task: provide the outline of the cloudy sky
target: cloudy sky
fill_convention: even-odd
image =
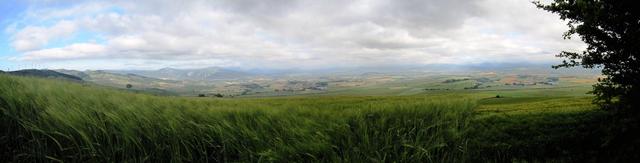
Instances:
[[[3,0],[0,8],[0,69],[36,68],[101,69],[153,69],[165,67],[190,68],[218,66],[254,69],[265,68],[285,69],[290,68],[308,69],[371,66],[416,65],[429,64],[467,64],[521,62],[549,63],[559,61],[553,56],[561,50],[578,50],[585,46],[578,40],[563,40],[561,35],[567,28],[558,16],[539,10],[528,0],[299,0],[200,0],[187,1],[177,0],[53,1]]]

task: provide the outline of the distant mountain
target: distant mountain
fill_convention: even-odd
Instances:
[[[77,76],[72,75],[58,72],[51,70],[45,70],[29,69],[26,69],[22,70],[5,72],[12,75],[27,76],[41,77],[48,78],[54,78],[71,80],[76,81],[82,81],[82,78]]]
[[[156,70],[131,70],[111,71],[111,72],[123,74],[135,74],[155,78],[169,80],[181,80],[204,81],[221,80],[238,79],[242,79],[251,76],[251,74],[245,72],[227,69],[215,67],[208,67],[210,68],[192,69],[186,69],[164,68]]]
[[[85,81],[87,81],[101,85],[131,90],[138,92],[145,92],[154,94],[165,95],[175,95],[174,91],[168,91],[179,87],[183,87],[182,83],[175,81],[165,80],[147,77],[134,74],[122,74],[109,72],[102,70],[91,70],[83,71],[71,70],[57,69],[58,72],[70,75],[77,76],[81,78]],[[127,88],[127,84],[134,86],[131,88]]]
[[[129,80],[134,80],[132,79],[144,81],[155,80],[159,80],[161,79],[157,79],[138,75],[134,74],[124,74],[114,73],[103,70],[91,70],[83,71],[71,70],[60,69],[56,70],[53,70],[62,73],[79,77],[84,79],[87,80],[99,79],[104,78],[109,78],[109,80],[112,80],[120,78],[125,78]]]
[[[138,86],[150,86],[156,83],[178,83],[177,81],[173,81],[165,80],[154,78],[133,74],[124,74],[114,73],[102,70],[92,70],[82,71],[70,70],[66,70],[60,69],[62,70],[55,70],[61,73],[67,74],[80,77],[84,80],[94,82],[99,84],[120,87],[124,87],[128,84],[135,84]]]

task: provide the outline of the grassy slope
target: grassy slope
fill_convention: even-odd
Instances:
[[[4,148],[3,160],[31,160],[138,161],[276,161],[374,161],[440,162],[544,160],[577,161],[609,161],[614,158],[620,161],[636,157],[632,152],[637,151],[637,135],[631,134],[637,127],[610,128],[609,126],[638,123],[613,119],[606,112],[600,111],[589,103],[590,97],[584,94],[589,87],[573,87],[550,89],[482,90],[467,91],[436,92],[410,96],[330,96],[224,99],[172,97],[161,97],[131,93],[61,81],[0,75],[0,101],[2,126],[0,143]],[[493,98],[497,93],[507,98]]]
[[[418,97],[339,97],[248,99],[220,100],[153,96],[129,93],[52,80],[0,76],[0,96],[2,100],[2,143],[9,152],[2,156],[10,160],[41,160],[130,161],[204,161],[248,161],[287,160],[291,161],[382,160],[415,161],[421,160],[444,161],[461,161],[465,142],[462,130],[467,126],[474,103],[464,99],[444,101]]]
[[[478,106],[475,110],[476,114],[471,123],[473,124],[468,134],[472,136],[469,141],[470,156],[478,161],[505,162],[519,162],[526,160],[564,162],[632,162],[639,159],[637,153],[640,149],[640,134],[636,133],[639,123],[637,118],[629,118],[613,115],[608,112],[599,109],[591,103],[592,97],[576,92],[574,88],[549,90],[526,90],[504,93],[511,96],[504,98],[486,98],[478,101]],[[553,93],[557,96],[549,96]]]

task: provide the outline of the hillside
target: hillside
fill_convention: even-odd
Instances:
[[[106,71],[98,70],[89,70],[85,71],[67,70],[59,69],[54,71],[66,74],[77,76],[82,78],[82,80],[90,82],[97,84],[116,88],[147,92],[150,93],[162,95],[177,95],[178,88],[185,87],[183,83],[178,81],[174,81],[157,79],[133,74],[125,74],[111,73]],[[133,85],[131,88],[126,88],[127,84]]]
[[[67,74],[58,72],[51,70],[46,70],[28,69],[23,69],[25,70],[11,71],[7,72],[7,73],[12,75],[27,76],[41,77],[48,78],[54,78],[70,80],[77,81],[82,81],[82,78],[81,78],[77,76]]]
[[[128,70],[112,71],[112,72],[124,74],[135,74],[155,78],[169,80],[180,80],[203,81],[228,80],[241,79],[248,77],[251,74],[244,72],[227,69],[215,67],[207,67],[209,68],[190,69],[186,69],[164,68],[156,70]]]
[[[161,85],[166,85],[179,82],[175,81],[171,81],[152,78],[133,74],[123,74],[111,73],[106,71],[98,70],[77,71],[75,70],[61,70],[54,70],[61,73],[77,76],[80,77],[84,80],[93,82],[98,84],[115,87],[121,88],[125,88],[125,84],[131,84],[138,87],[142,88],[153,87],[161,87]]]
[[[403,96],[324,96],[228,99],[172,97],[161,97],[127,92],[58,80],[0,75],[0,118],[3,138],[0,143],[3,148],[3,160],[23,161],[27,160],[56,161],[86,160],[91,162],[158,161],[200,162],[205,161],[236,162],[286,161],[321,162],[351,162],[360,160],[413,162],[430,161],[435,162],[544,161],[578,162],[600,160],[636,160],[638,155],[626,155],[640,144],[633,133],[636,122],[611,120],[608,114],[596,109],[590,102],[591,96],[577,96],[572,88],[505,90],[495,90]],[[629,125],[629,131],[606,127]]]
[[[214,68],[192,69],[180,69],[166,68],[158,70],[93,70],[81,71],[60,69],[55,71],[80,77],[84,80],[101,85],[125,89],[128,83],[134,87],[126,89],[145,91],[149,90],[167,92],[184,96],[212,95],[219,94],[229,97],[258,97],[312,95],[412,95],[436,92],[445,92],[487,90],[516,89],[574,87],[588,87],[596,81],[597,75],[589,71],[579,71],[555,70],[538,66],[522,66],[494,65],[489,68],[483,68],[479,65],[475,70],[465,72],[461,70],[467,70],[464,66],[454,66],[450,73],[434,72],[429,72],[429,67],[420,67],[377,69],[372,69],[367,71],[360,69],[329,70],[303,74],[294,71],[282,72],[278,75],[265,73],[241,73],[232,73],[240,76],[233,77],[225,76],[223,72],[237,72],[233,70]],[[458,80],[465,79],[464,81],[444,82],[448,80]],[[170,76],[177,79],[166,79]]]

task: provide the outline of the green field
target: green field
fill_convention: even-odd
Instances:
[[[60,80],[0,75],[0,108],[2,160],[20,162],[52,161],[57,162],[168,162],[236,162],[435,162],[501,162],[546,161],[574,162],[587,161],[626,161],[639,158],[632,151],[638,151],[638,134],[632,133],[639,126],[611,127],[637,123],[633,121],[618,120],[590,103],[592,96],[585,94],[590,88],[588,84],[554,88],[499,89],[422,92],[401,96],[367,96],[349,93],[283,97],[243,98],[208,98],[157,96],[101,87],[86,83],[69,82]]]

